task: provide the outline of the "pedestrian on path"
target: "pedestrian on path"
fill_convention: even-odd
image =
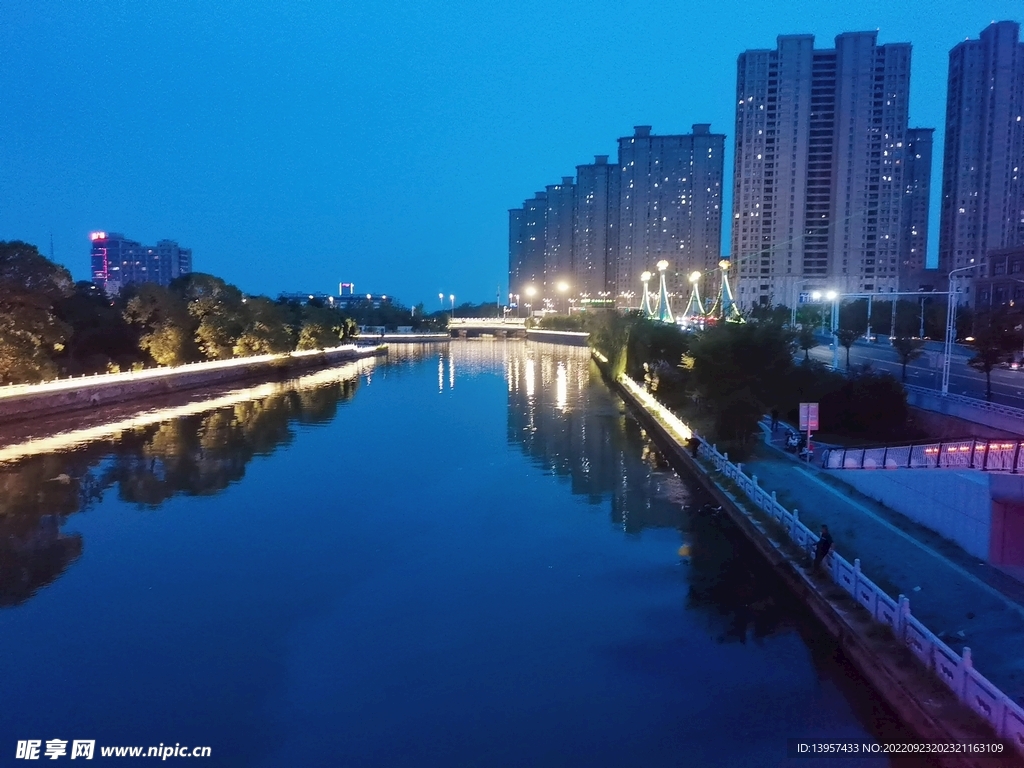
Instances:
[[[816,551],[813,566],[813,571],[818,572],[822,562],[832,548],[833,544],[833,540],[829,532],[827,525],[821,525],[821,531],[819,539],[816,545]]]
[[[774,408],[771,411],[771,430],[774,435],[778,427],[779,419],[779,413],[778,409]]]

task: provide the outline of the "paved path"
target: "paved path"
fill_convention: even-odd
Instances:
[[[780,503],[790,509],[797,508],[803,522],[816,532],[823,523],[830,527],[837,551],[851,561],[860,557],[863,573],[895,598],[901,593],[907,595],[915,617],[958,652],[966,645],[972,648],[976,669],[1020,703],[1024,704],[1024,585],[987,564],[978,561],[951,542],[861,494],[831,474],[820,469],[820,456],[816,464],[800,462],[777,446],[786,432],[783,424],[772,441],[767,419],[762,426],[768,439],[744,465],[744,472],[757,476],[759,484],[768,491],[776,491]]]

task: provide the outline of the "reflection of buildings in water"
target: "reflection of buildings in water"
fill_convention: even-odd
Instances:
[[[517,444],[540,465],[571,480],[573,494],[586,495],[595,504],[610,498],[612,520],[630,533],[649,527],[681,527],[683,518],[682,506],[690,502],[688,487],[669,469],[661,464],[637,424],[623,415],[620,404],[603,383],[596,369],[591,367],[590,350],[550,345],[522,344],[513,348],[507,367],[509,382],[508,440]]]
[[[137,418],[4,448],[5,459],[0,465],[0,606],[19,605],[40,588],[54,581],[83,550],[80,535],[61,536],[60,527],[70,515],[87,508],[114,487],[122,501],[153,507],[176,495],[207,495],[216,493],[243,476],[247,465],[255,455],[267,455],[293,439],[292,424],[320,424],[333,418],[339,404],[354,397],[360,374],[371,368],[361,363],[328,369],[286,382],[242,389],[204,401],[151,412]],[[60,445],[65,453],[36,452],[42,446],[52,451]]]

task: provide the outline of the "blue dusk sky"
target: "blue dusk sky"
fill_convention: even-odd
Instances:
[[[736,58],[746,48],[773,48],[777,34],[812,33],[824,48],[842,31],[879,29],[879,42],[912,42],[911,126],[937,127],[930,250],[935,253],[948,50],[995,20],[1022,18],[1020,2],[1008,0],[949,0],[774,3],[520,0],[514,3],[299,0],[5,0],[0,11],[2,74],[0,78],[0,239],[24,239],[49,251],[79,279],[87,279],[90,230],[116,231],[148,244],[167,237],[193,249],[196,269],[224,277],[248,292],[335,291],[340,280],[436,309],[438,292],[455,293],[458,302],[491,300],[507,286],[507,210],[599,154],[615,155],[616,139],[648,123],[656,133],[683,133],[700,121],[727,135],[727,178],[731,179]]]

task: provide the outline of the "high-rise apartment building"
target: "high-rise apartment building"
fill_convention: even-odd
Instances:
[[[898,277],[900,290],[915,290],[925,269],[929,229],[929,215],[933,138],[934,128],[909,128],[906,133],[903,169],[903,187],[902,218]]]
[[[509,293],[519,292],[523,282],[522,278],[524,266],[524,242],[523,231],[524,209],[520,208],[509,209],[509,233],[508,237],[509,257]]]
[[[542,281],[538,288],[543,288],[547,297],[553,297],[556,285],[560,283],[568,284],[572,277],[572,262],[575,192],[576,187],[573,176],[563,177],[560,184],[546,186],[545,236],[544,253],[544,271]]]
[[[598,155],[593,163],[577,165],[576,199],[574,213],[573,248],[573,276],[574,292],[587,302],[606,299],[610,293],[608,283],[608,264],[614,264],[614,258],[617,227],[618,194],[616,166],[609,164],[607,155]]]
[[[618,215],[617,250],[611,287],[621,304],[630,305],[629,294],[638,294],[641,288],[640,275],[645,271],[655,271],[657,262],[665,259],[669,264],[666,275],[669,292],[688,293],[687,275],[697,269],[707,276],[716,269],[721,255],[721,204],[725,135],[710,133],[710,124],[695,124],[691,135],[651,135],[651,126],[637,126],[633,136],[618,139]]]
[[[546,220],[547,205],[546,192],[536,192],[535,197],[524,202],[520,227],[522,242],[521,268],[518,277],[519,283],[510,283],[510,292],[524,294],[529,286],[533,286],[538,292],[543,284],[545,264]]]
[[[175,278],[192,272],[192,250],[180,247],[176,241],[160,240],[155,247],[145,246],[118,233],[94,232],[90,235],[91,245],[92,282],[110,294],[118,293],[125,285],[151,282],[166,286]]]
[[[872,293],[897,290],[902,222],[903,166],[908,118],[911,45],[904,43],[878,45],[875,31],[839,34],[834,49],[815,49],[813,35],[778,36],[775,50],[747,50],[738,58],[732,249],[739,304],[796,304],[800,294],[816,289]]]
[[[1024,245],[1024,184],[1021,177],[1024,163],[1024,48],[1019,39],[1019,26],[1016,22],[1005,21],[992,24],[980,33],[980,39],[961,42],[950,51],[949,62],[945,141],[944,150],[939,253],[939,268],[946,272],[976,263],[984,265],[964,277],[981,278],[988,276],[984,261],[990,251]],[[966,298],[970,304],[975,300],[968,286]]]

